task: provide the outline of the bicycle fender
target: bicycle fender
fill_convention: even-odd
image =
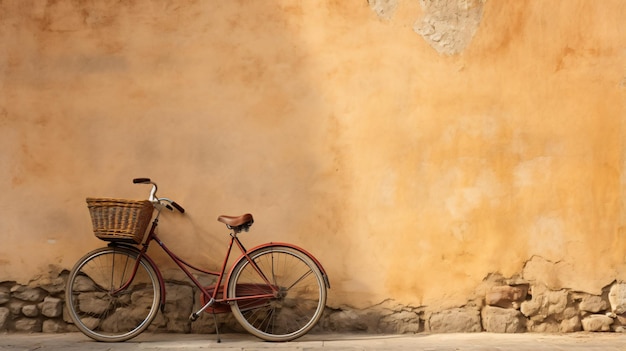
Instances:
[[[164,279],[161,272],[155,262],[147,254],[143,254],[142,258],[146,259],[151,266],[157,274],[157,278],[159,282],[159,287],[161,294],[161,299],[160,306],[161,312],[165,312],[164,311],[166,300],[166,291],[165,286]],[[112,247],[121,247],[127,249],[131,251],[135,251],[138,255],[141,254],[140,250],[136,247],[129,244],[121,243],[111,243],[107,246]]]
[[[232,274],[233,269],[240,261],[245,259],[245,256],[250,254],[257,250],[272,246],[278,246],[287,247],[299,251],[304,254],[312,260],[320,271],[323,277],[326,288],[330,289],[330,283],[328,275],[322,265],[320,261],[316,258],[309,252],[302,248],[292,244],[280,242],[270,242],[255,247],[249,250],[244,254],[240,255],[230,269],[223,287],[223,296],[227,296],[227,288],[229,284]]]

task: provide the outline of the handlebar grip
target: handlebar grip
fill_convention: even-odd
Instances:
[[[175,202],[170,203],[181,213],[184,213],[185,212],[184,208]]]
[[[133,183],[136,184],[149,184],[151,182],[150,178],[135,178],[134,180],[133,178]]]

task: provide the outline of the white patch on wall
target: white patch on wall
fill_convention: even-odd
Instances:
[[[457,220],[465,218],[468,213],[475,208],[480,204],[482,198],[482,194],[479,189],[473,187],[461,189],[453,194],[445,200],[446,207],[453,219]]]
[[[466,219],[470,212],[480,207],[484,203],[493,206],[497,205],[501,202],[500,199],[505,195],[502,185],[498,180],[494,172],[490,170],[483,170],[476,179],[473,186],[463,188],[459,190],[455,189],[453,193],[445,201],[446,208],[451,215],[453,220],[462,220]]]
[[[520,163],[514,170],[514,187],[518,188],[534,186],[538,179],[539,180],[546,180],[552,161],[550,157],[539,157],[537,158]]]
[[[396,204],[397,180],[397,173],[391,170],[386,170],[388,171],[384,174],[380,184],[379,193],[379,200],[381,205],[389,206],[393,206]]]

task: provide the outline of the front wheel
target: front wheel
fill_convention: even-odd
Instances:
[[[129,248],[119,247],[107,247],[92,251],[80,259],[73,268],[68,277],[65,294],[67,309],[71,318],[78,329],[86,335],[97,341],[112,342],[124,341],[133,338],[145,330],[156,316],[160,302],[161,291],[157,274],[149,262],[145,259],[137,260],[138,252]]]
[[[314,261],[306,254],[294,248],[281,246],[270,246],[256,250],[249,254],[250,260],[243,258],[237,263],[231,274],[227,289],[233,315],[248,332],[266,341],[289,341],[302,336],[314,327],[324,311],[327,295],[325,279]]]

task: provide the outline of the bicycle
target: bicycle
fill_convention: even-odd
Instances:
[[[156,263],[146,254],[150,245],[154,240],[200,291],[202,308],[190,314],[189,320],[194,321],[204,312],[213,314],[218,343],[220,339],[216,314],[231,312],[244,329],[253,335],[267,341],[289,341],[301,337],[314,327],[322,315],[330,286],[328,276],[319,261],[307,251],[294,245],[285,243],[266,243],[247,250],[237,235],[249,230],[254,221],[252,214],[237,216],[219,216],[218,221],[224,223],[230,231],[230,241],[220,270],[201,269],[190,264],[171,251],[155,232],[163,209],[185,213],[184,208],[171,199],[156,197],[157,185],[148,178],[135,178],[132,183],[153,185],[148,200],[87,199],[96,237],[109,242],[107,246],[89,252],[76,263],[68,275],[65,294],[66,304],[70,317],[78,329],[87,336],[97,341],[110,342],[126,341],[145,331],[160,310],[164,312],[166,291],[164,279]],[[193,275],[193,271],[216,277],[216,283],[206,287]],[[227,264],[234,245],[242,253],[227,272]],[[143,241],[150,219],[153,223]]]

